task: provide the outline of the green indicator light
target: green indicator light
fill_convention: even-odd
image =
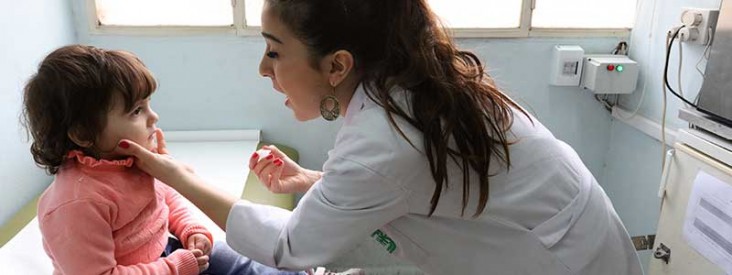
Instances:
[[[625,68],[621,65],[617,65],[616,68],[616,69],[618,72],[622,72],[624,69]]]

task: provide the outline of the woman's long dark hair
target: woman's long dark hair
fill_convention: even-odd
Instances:
[[[476,54],[458,49],[428,5],[426,0],[267,0],[267,4],[290,30],[307,45],[312,55],[313,67],[324,56],[339,50],[346,50],[352,53],[355,59],[355,69],[360,74],[369,96],[386,109],[391,124],[406,138],[395,122],[394,115],[402,118],[422,132],[424,139],[424,150],[429,161],[431,172],[436,184],[431,201],[430,216],[434,213],[443,189],[447,187],[448,181],[447,161],[449,157],[461,167],[463,176],[462,211],[463,216],[470,197],[470,170],[477,172],[479,187],[479,202],[474,216],[480,215],[486,207],[489,195],[489,169],[492,155],[504,162],[507,168],[511,165],[506,134],[513,121],[513,108],[527,115],[524,110],[499,90],[485,71]],[[390,91],[396,86],[411,91],[411,117],[390,95]],[[456,147],[449,147],[452,141]]]

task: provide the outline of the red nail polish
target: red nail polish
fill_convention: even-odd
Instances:
[[[120,147],[124,149],[128,149],[129,147],[129,143],[125,141],[121,141],[119,144],[119,148]]]
[[[283,161],[280,159],[278,159],[274,161],[275,166],[279,166],[278,167],[282,165],[283,165]]]
[[[274,156],[271,154],[267,156],[266,159],[271,160]]]
[[[254,159],[252,158],[258,158],[258,156],[259,156],[257,152],[254,152],[250,158]]]

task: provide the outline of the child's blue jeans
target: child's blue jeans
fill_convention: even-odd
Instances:
[[[283,271],[261,264],[239,254],[231,248],[225,242],[216,241],[209,259],[209,268],[201,274],[222,275],[305,275],[305,272],[295,272]],[[174,251],[178,249],[183,249],[181,242],[174,238],[169,238],[168,244],[160,257],[165,257],[169,255]]]

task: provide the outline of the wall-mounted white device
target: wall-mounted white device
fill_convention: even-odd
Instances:
[[[572,45],[557,45],[553,47],[552,63],[551,61],[552,67],[550,75],[550,84],[557,86],[578,86],[580,82],[584,51],[580,46]]]
[[[686,27],[679,32],[679,40],[683,42],[690,42],[705,45],[709,44],[711,41],[713,32],[718,20],[719,14],[719,10],[692,8],[683,8],[681,16],[681,21]]]
[[[636,88],[639,72],[638,64],[627,56],[623,55],[588,55],[584,58],[580,88],[581,87],[597,94],[631,94]]]

